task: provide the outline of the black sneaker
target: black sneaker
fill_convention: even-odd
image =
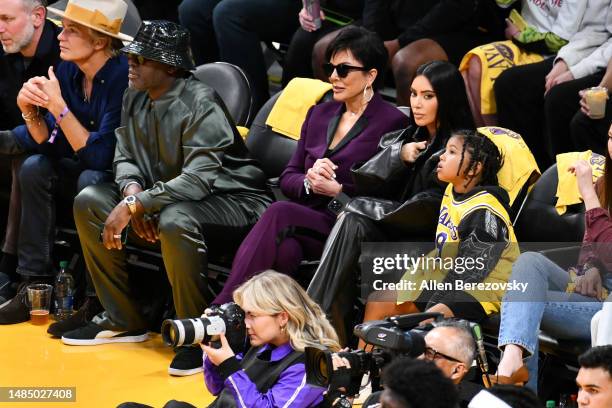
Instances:
[[[103,309],[97,297],[87,297],[87,298],[81,307],[70,318],[52,323],[48,328],[47,333],[55,337],[61,337],[66,333],[85,326],[92,320],[94,316],[103,311]]]
[[[0,304],[4,303],[8,300],[13,298],[16,294],[16,290],[17,284],[13,283],[9,275],[5,274],[7,273],[0,272]]]
[[[18,287],[17,294],[11,299],[6,301],[0,305],[0,324],[4,325],[13,324],[29,321],[30,317],[29,308],[26,302],[27,292],[27,283],[25,282]]]
[[[175,376],[187,376],[199,373],[203,371],[203,350],[198,346],[187,346],[185,347],[179,347],[176,352],[176,354],[172,361],[168,370],[168,374]]]
[[[107,330],[92,322],[90,322],[83,327],[64,333],[61,339],[64,344],[71,345],[96,345],[112,343],[133,343],[146,341],[148,338],[148,334],[147,330],[117,331]]]

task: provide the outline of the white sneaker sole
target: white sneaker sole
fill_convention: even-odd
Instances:
[[[144,335],[132,336],[115,337],[107,338],[85,339],[74,339],[63,337],[61,339],[62,343],[69,345],[73,345],[82,346],[107,344],[116,343],[133,343],[142,342],[148,340],[148,334],[142,334]]]
[[[200,367],[188,370],[176,369],[168,367],[168,374],[172,375],[173,376],[188,376],[197,374],[203,372],[203,367]]]

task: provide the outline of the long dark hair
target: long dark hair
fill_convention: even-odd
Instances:
[[[610,211],[612,203],[612,160],[610,156],[609,152],[606,152],[605,159],[605,164],[604,173],[600,182],[598,179],[599,188],[597,192],[598,194],[598,198],[603,209]]]
[[[453,130],[460,129],[475,129],[475,125],[471,112],[463,79],[457,68],[451,63],[444,61],[431,61],[420,66],[416,72],[416,76],[423,75],[430,83],[436,95],[438,106],[437,116],[438,126],[436,134],[436,138],[440,137],[445,140],[449,138]]]

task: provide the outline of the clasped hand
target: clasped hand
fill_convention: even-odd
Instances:
[[[327,158],[322,159],[318,159],[310,169],[309,168],[306,174],[306,179],[309,183],[314,193],[332,197],[334,197],[342,191],[342,185],[336,181],[336,175],[335,171],[338,167],[332,161]]]
[[[17,103],[20,109],[24,113],[28,113],[34,107],[41,107],[50,111],[56,118],[66,105],[62,97],[61,92],[60,85],[58,80],[54,73],[53,67],[49,67],[48,73],[49,77],[39,76],[33,77],[24,83],[17,97]]]

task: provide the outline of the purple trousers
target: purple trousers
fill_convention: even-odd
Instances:
[[[325,241],[335,223],[336,217],[326,209],[320,210],[311,208],[290,201],[274,202],[265,212],[241,244],[235,256],[230,275],[223,289],[215,299],[212,304],[221,304],[232,301],[232,294],[235,289],[254,275],[265,270],[272,269],[291,275],[296,271],[301,261],[305,258],[313,259],[320,258]],[[315,234],[302,233],[307,230],[314,231]]]

